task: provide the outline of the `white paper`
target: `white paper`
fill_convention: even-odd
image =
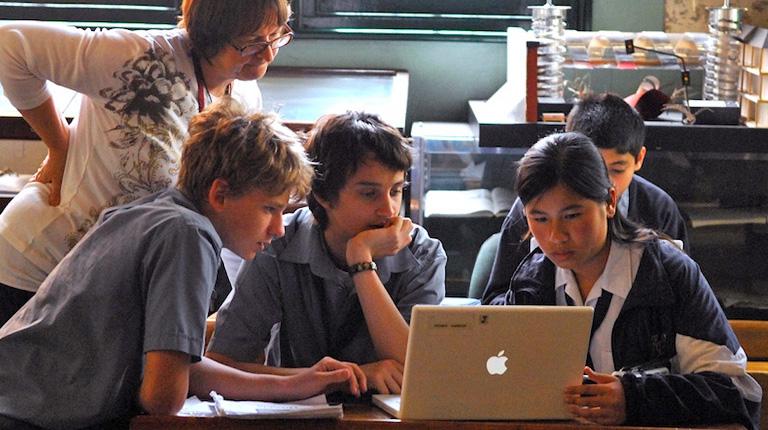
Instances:
[[[186,400],[181,410],[177,415],[182,416],[205,417],[212,417],[217,416],[213,402],[209,402],[201,401],[197,396],[192,396]]]
[[[213,401],[202,401],[194,396],[187,399],[182,409],[177,415],[182,416],[209,417],[219,416],[244,419],[263,419],[288,418],[292,419],[309,418],[341,418],[343,414],[342,404],[329,406],[324,395],[320,395],[299,401],[282,403],[255,401],[243,401],[227,400],[212,392]]]

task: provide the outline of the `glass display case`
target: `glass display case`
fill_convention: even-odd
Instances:
[[[692,258],[697,261],[730,318],[768,320],[768,180],[768,146],[733,141],[707,142],[701,139],[691,142],[682,133],[680,138],[687,141],[677,150],[666,145],[656,146],[647,141],[648,153],[639,174],[666,190],[678,204],[688,224]],[[442,242],[448,255],[446,293],[455,296],[466,295],[478,250],[487,238],[499,231],[506,212],[502,205],[493,209],[493,196],[486,198],[494,189],[503,188],[513,191],[516,164],[527,148],[518,146],[513,148],[480,146],[469,124],[416,122],[413,126],[412,133],[416,154],[411,175],[411,216]],[[484,198],[491,203],[477,203]],[[733,139],[738,139],[739,134],[733,132]],[[699,150],[690,150],[697,143]]]
[[[410,182],[410,215],[413,220],[426,228],[432,237],[440,239],[448,255],[446,271],[446,287],[448,296],[466,296],[470,278],[478,251],[484,240],[499,230],[515,196],[513,191],[514,187],[515,163],[525,152],[525,148],[481,148],[469,125],[465,123],[415,122],[411,131],[415,153]]]
[[[757,319],[768,320],[768,204],[768,152],[727,152],[727,143],[723,142],[722,152],[695,152],[649,151],[640,174],[667,191],[676,201],[687,220],[691,247],[691,257],[698,263],[729,317],[733,319]]]

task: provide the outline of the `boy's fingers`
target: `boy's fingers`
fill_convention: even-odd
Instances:
[[[403,372],[401,371],[397,372],[395,372],[392,376],[396,382],[399,386],[402,386],[403,380]]]
[[[401,387],[399,383],[397,382],[393,376],[394,375],[388,375],[390,376],[386,378],[385,384],[386,383],[389,391],[393,394],[400,394]]]
[[[335,384],[347,384],[349,387],[351,393],[355,395],[360,395],[359,386],[357,380],[349,369],[339,369],[325,372],[325,376],[326,376],[328,380],[328,385]]]
[[[380,394],[391,394],[387,385],[381,378],[376,379],[373,384],[374,385],[374,389]]]
[[[407,218],[402,218],[403,222],[402,223],[402,230],[408,232],[410,232],[411,231],[413,227],[413,223],[411,219]]]
[[[367,382],[367,378],[364,372],[360,367],[355,365],[356,366],[350,366],[356,378],[358,384],[362,392],[367,392],[368,390]]]

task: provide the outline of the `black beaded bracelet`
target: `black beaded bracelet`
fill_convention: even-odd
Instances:
[[[372,262],[363,262],[354,264],[348,267],[348,272],[352,275],[365,271],[376,271],[377,267],[376,263],[371,261]]]

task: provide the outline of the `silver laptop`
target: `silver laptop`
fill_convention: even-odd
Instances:
[[[563,390],[565,386],[580,384],[587,351],[593,311],[591,307],[529,306],[478,306],[456,307],[418,305],[413,308],[402,390],[402,395],[373,395],[375,404],[394,416],[403,419],[519,420],[570,419],[570,415],[564,407]]]

